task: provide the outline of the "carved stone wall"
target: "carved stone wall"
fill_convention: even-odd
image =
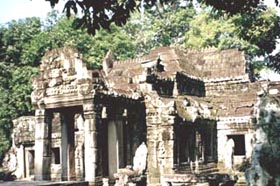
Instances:
[[[248,81],[239,81],[229,80],[231,81],[227,81],[209,82],[205,83],[205,91],[207,96],[213,96],[238,93],[241,91],[248,91],[250,85],[249,85]]]
[[[13,133],[12,135],[13,143],[18,146],[18,145],[25,144],[34,144],[35,136],[35,118],[32,116],[24,116],[17,119],[13,120],[14,127],[13,129]]]
[[[164,174],[170,174],[173,172],[174,156],[173,150],[174,148],[174,131],[173,127],[175,120],[175,116],[173,116],[174,102],[170,102],[164,103],[161,99],[157,98],[147,95],[145,100],[146,104],[146,113],[147,135],[148,157],[147,184],[151,186],[162,185],[161,176]]]

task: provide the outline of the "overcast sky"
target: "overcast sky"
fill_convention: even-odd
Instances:
[[[49,2],[48,2],[44,0],[3,0],[5,1],[1,1],[0,12],[0,24],[2,24],[8,22],[12,20],[16,20],[28,17],[39,17],[43,19],[46,17],[47,13],[51,11],[52,9]],[[65,3],[65,0],[60,0],[60,3],[54,8],[62,12],[64,3]]]

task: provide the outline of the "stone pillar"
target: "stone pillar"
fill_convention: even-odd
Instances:
[[[161,176],[163,174],[171,174],[173,173],[174,161],[174,128],[175,116],[171,115],[164,114],[163,116],[162,114],[162,121],[161,126],[159,139],[158,156],[159,164],[161,172]]]
[[[253,146],[254,134],[254,130],[250,129],[249,129],[247,133],[245,135],[245,144],[246,154],[246,158],[251,158],[253,150]]]
[[[97,131],[96,126],[97,116],[96,112],[94,108],[94,104],[92,103],[88,103],[83,105],[84,117],[85,120],[84,127],[85,145],[84,143],[85,169],[85,181],[88,181],[90,185],[94,185],[96,180],[97,170],[97,162],[98,154],[97,149],[98,151],[97,142]]]
[[[172,108],[173,104],[167,107],[159,98],[153,98],[159,100],[153,104],[154,105],[150,104],[149,97],[146,102],[146,112],[147,134],[148,157],[147,178],[147,186],[160,186],[164,184],[161,181],[161,177],[164,174],[173,174],[174,157],[174,128],[175,116],[173,116]]]
[[[148,110],[147,108],[146,114],[147,134],[147,144],[148,150],[147,169],[147,185],[150,186],[160,186],[160,172],[158,162],[158,158],[159,134],[160,136],[159,130],[161,122],[160,117],[156,114],[157,112],[150,109]]]
[[[30,172],[29,157],[30,155],[28,150],[25,148],[25,178],[29,178],[30,176]]]
[[[115,122],[113,121],[109,121],[108,124],[108,162],[109,170],[108,168],[109,177],[112,178],[113,178],[113,174],[116,173],[119,167],[119,152],[117,134],[117,127]]]
[[[48,115],[45,109],[37,109],[35,112],[36,121],[35,132],[35,180],[50,180],[50,174],[51,154],[51,124],[51,120]]]
[[[75,162],[76,174],[76,178],[78,181],[82,181],[84,177],[84,154],[83,150],[84,142],[84,121],[82,117],[82,115],[78,114],[75,117],[76,127],[75,125],[75,130],[79,130],[75,132]]]
[[[71,180],[75,179],[75,148],[74,129],[74,114],[70,112],[61,113],[61,143],[62,171],[62,180],[65,181]]]
[[[218,159],[219,165],[222,165],[223,166],[225,162],[224,161],[225,146],[227,141],[227,133],[226,128],[225,130],[222,122],[217,122],[217,147]]]
[[[125,166],[124,160],[125,154],[124,155],[125,151],[124,140],[124,134],[125,136],[124,131],[123,124],[122,115],[117,115],[116,119],[117,121],[116,120],[117,134],[118,150],[118,157],[119,155],[118,162],[118,168],[124,168]]]
[[[111,178],[113,178],[113,174],[117,172],[119,168],[123,168],[125,167],[124,162],[124,150],[123,131],[123,127],[122,114],[123,113],[110,110],[108,112],[108,154],[109,152],[108,160],[109,170],[108,170],[110,179]]]

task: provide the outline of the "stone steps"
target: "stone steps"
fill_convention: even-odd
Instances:
[[[216,163],[210,163],[206,164],[199,164],[199,168],[198,170],[199,174],[207,174],[211,173],[218,172],[218,169]],[[190,174],[194,173],[191,169],[189,164],[187,165],[182,166],[175,172],[182,174]],[[196,167],[192,168],[195,169],[195,168]]]
[[[86,181],[62,181],[58,182],[50,182],[36,185],[39,186],[89,186],[89,183]]]

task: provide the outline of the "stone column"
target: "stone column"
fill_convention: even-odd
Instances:
[[[217,122],[217,147],[218,159],[219,165],[224,165],[225,161],[224,163],[225,146],[228,139],[227,140],[227,135],[228,133],[223,123],[221,122]]]
[[[123,129],[122,110],[117,111],[115,110],[108,110],[108,154],[109,152],[108,160],[109,170],[108,170],[110,179],[111,178],[113,178],[113,174],[117,172],[119,168],[124,168],[124,150],[123,131]]]
[[[74,114],[71,112],[63,112],[65,113],[61,113],[61,143],[62,171],[62,180],[64,181],[71,180],[75,179],[75,148],[74,129]]]
[[[172,111],[172,104],[168,107],[159,100],[157,104],[156,101],[153,106],[150,102],[149,97],[146,102],[146,112],[147,134],[148,157],[147,176],[147,186],[159,186],[163,185],[161,178],[164,174],[173,174],[174,154],[174,127],[175,117]]]
[[[50,180],[50,175],[51,153],[51,120],[47,113],[45,109],[37,109],[35,112],[36,121],[35,132],[35,180]]]
[[[84,154],[83,150],[84,142],[84,122],[83,118],[81,114],[76,114],[75,117],[75,121],[76,123],[75,130],[79,130],[75,132],[75,163],[76,175],[76,179],[79,181],[83,180],[84,176]]]
[[[94,108],[94,104],[92,103],[87,103],[83,105],[84,117],[85,120],[84,127],[85,145],[84,143],[85,169],[85,181],[88,181],[90,185],[94,185],[96,180],[97,170],[98,147],[97,146],[97,130],[96,128],[97,116],[96,112]]]
[[[108,170],[109,177],[113,179],[113,175],[115,172],[116,174],[119,167],[119,151],[118,142],[117,127],[115,122],[113,121],[109,121],[108,124],[108,167],[109,165]]]
[[[159,120],[159,116],[157,115],[155,109],[154,111],[150,110],[147,109],[146,117],[147,129],[147,144],[148,150],[147,169],[147,185],[150,186],[160,186],[160,172],[158,162],[158,155],[157,150],[159,143],[158,145],[159,131],[159,126],[161,122],[161,120]]]
[[[28,150],[25,148],[25,178],[29,178],[30,176],[30,172],[29,157],[30,155]]]
[[[118,162],[119,160],[118,164],[118,168],[123,168],[125,167],[124,158],[125,154],[124,156],[125,151],[124,140],[124,131],[123,127],[124,127],[123,123],[123,119],[121,114],[119,112],[117,116],[116,114],[116,124],[117,134],[118,150],[118,157],[119,155]]]
[[[162,176],[166,174],[173,174],[174,172],[173,168],[174,166],[174,128],[175,116],[171,115],[165,112],[161,114],[162,120],[159,131],[160,131],[158,138],[158,147],[157,152],[158,164],[160,172],[160,176]],[[160,185],[165,185],[164,180],[160,177]]]
[[[246,154],[246,158],[251,158],[253,150],[253,146],[254,134],[254,130],[250,129],[248,129],[248,131],[245,135],[245,146]]]

